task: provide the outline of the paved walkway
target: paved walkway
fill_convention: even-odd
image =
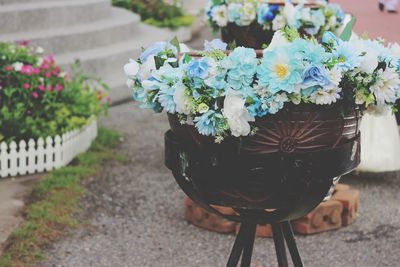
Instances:
[[[187,223],[184,219],[183,194],[176,184],[169,170],[163,166],[163,134],[168,128],[166,115],[153,115],[150,111],[140,109],[134,104],[130,103],[111,109],[109,117],[102,123],[126,133],[125,143],[121,147],[121,152],[129,155],[130,161],[126,166],[116,163],[106,164],[103,174],[88,184],[89,197],[84,201],[87,211],[83,218],[95,227],[81,229],[70,233],[69,237],[60,242],[48,251],[49,260],[40,266],[86,267],[90,266],[103,267],[131,266],[136,267],[216,267],[225,266],[234,237],[229,235],[222,235],[201,230]],[[384,178],[358,178],[344,179],[362,192],[360,215],[355,224],[337,231],[306,237],[298,236],[298,243],[306,265],[310,267],[368,267],[399,266],[400,244],[400,177],[393,175]],[[254,258],[257,267],[276,266],[272,239],[257,239]]]

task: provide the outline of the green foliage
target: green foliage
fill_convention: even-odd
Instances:
[[[132,0],[132,7],[133,11],[139,14],[144,22],[153,26],[160,27],[165,27],[173,29],[176,29],[183,26],[190,26],[194,20],[194,16],[189,16],[184,14],[183,9],[176,4],[171,5],[159,0]]]
[[[64,72],[56,65],[52,56],[40,57],[31,48],[5,43],[0,43],[0,142],[26,139],[59,135],[85,125],[92,117],[106,111],[107,106],[101,102],[108,90],[107,86],[99,80],[85,76],[80,69],[78,61],[73,67],[71,76]]]
[[[348,23],[347,23],[341,35],[340,34],[340,39],[342,39],[344,41],[349,41],[352,35],[353,28],[356,21],[355,17],[353,15],[351,19]]]
[[[131,10],[132,8],[132,0],[112,0],[112,5],[115,6],[120,7]]]
[[[105,160],[111,160],[118,159],[113,149],[120,143],[121,135],[117,132],[110,129],[100,128],[98,136],[92,145],[89,151],[79,156],[74,165],[62,168],[51,173],[43,178],[41,182],[34,188],[32,197],[33,201],[26,209],[26,222],[17,229],[7,241],[3,253],[0,257],[0,267],[22,267],[34,265],[45,258],[43,249],[53,241],[63,235],[63,229],[77,227],[81,224],[71,215],[79,210],[79,200],[84,196],[85,188],[80,184],[84,178],[97,173]]]

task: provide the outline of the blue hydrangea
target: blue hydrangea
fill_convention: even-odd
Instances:
[[[189,62],[186,67],[187,76],[191,78],[195,78],[204,79],[208,76],[208,72],[209,68],[208,60],[207,58],[203,58],[201,59],[194,59]]]
[[[227,47],[227,43],[226,43],[219,39],[215,39],[211,41],[209,41],[205,40],[204,45],[204,47],[205,51],[218,50],[226,51]]]
[[[258,67],[257,73],[259,80],[259,85],[268,88],[272,94],[278,93],[280,91],[284,91],[290,93],[294,92],[303,80],[302,75],[304,69],[303,60],[291,47],[278,47],[272,50],[265,51],[261,64]]]
[[[330,55],[325,50],[323,46],[317,43],[311,41],[307,41],[303,39],[295,39],[292,44],[294,53],[300,53],[300,57],[312,64],[321,65],[329,59]]]
[[[140,56],[140,60],[143,64],[148,58],[148,57],[157,55],[158,54],[163,51],[167,50],[171,50],[174,54],[177,54],[178,53],[177,48],[168,42],[160,41],[162,42],[157,42],[155,43],[151,46],[146,49]]]
[[[360,66],[361,62],[360,55],[354,52],[357,51],[352,45],[351,43],[345,42],[340,42],[338,46],[336,46],[332,53],[334,57],[338,60],[338,62],[337,66],[342,70],[347,71],[359,66]]]
[[[281,110],[284,106],[285,103],[289,101],[289,100],[286,93],[281,93],[279,94],[269,95],[261,100],[262,102],[262,109],[265,114],[275,114]]]
[[[263,109],[262,106],[262,102],[259,97],[254,96],[254,97],[250,98],[252,99],[252,103],[246,107],[251,116],[254,117],[261,117],[266,115],[267,113],[268,115],[268,110]]]
[[[311,27],[305,28],[306,33],[310,35],[317,35],[323,25],[325,25],[325,16],[322,10],[320,9],[316,10],[312,10],[311,13],[311,19],[313,26],[314,27]]]
[[[329,85],[331,83],[327,75],[327,71],[325,68],[313,65],[312,65],[305,69],[303,76],[304,76],[303,86],[302,84],[302,88],[307,88],[315,86],[325,87]]]
[[[279,8],[279,6],[277,5],[260,4],[258,8],[257,16],[257,20],[260,25],[264,25],[265,23],[273,21],[276,16],[276,12]]]
[[[210,110],[200,116],[195,117],[194,119],[195,125],[198,130],[200,134],[207,136],[215,136],[217,133],[218,116],[216,112],[214,110]]]
[[[255,49],[251,49],[242,47],[238,47],[230,54],[228,58],[231,63],[232,68],[229,69],[227,81],[230,87],[236,90],[241,90],[246,87],[248,87],[253,83],[253,79],[256,72],[257,67],[256,54],[254,50]]]
[[[173,87],[166,86],[162,86],[158,94],[158,99],[162,107],[169,113],[174,114],[176,111],[176,104],[174,100],[174,95],[175,91]]]

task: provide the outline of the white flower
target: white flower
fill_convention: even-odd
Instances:
[[[332,89],[326,90],[318,90],[312,94],[311,93],[310,100],[311,102],[316,104],[319,105],[329,105],[335,103],[337,103],[336,102],[338,98],[339,100],[341,89],[337,87]]]
[[[173,98],[176,105],[176,112],[178,113],[182,113],[186,115],[190,114],[193,108],[193,105],[191,100],[189,96],[185,94],[186,88],[186,86],[181,82],[174,86],[175,88],[175,92]]]
[[[251,24],[256,18],[256,11],[255,7],[252,3],[246,2],[243,6],[240,18],[241,18],[241,25],[243,26],[247,26]]]
[[[16,62],[12,65],[15,71],[20,71],[22,68],[24,64],[20,62]]]
[[[370,45],[370,43],[368,43],[364,40],[359,39],[357,40],[352,42],[354,46],[355,53],[362,55],[360,58],[361,59],[360,70],[364,72],[370,74],[372,74],[374,71],[378,66],[379,51],[375,49],[375,47]]]
[[[245,106],[245,100],[235,90],[229,89],[225,98],[224,103],[223,114],[227,119],[232,135],[236,137],[249,135],[251,129],[249,121],[255,121],[255,118],[251,116]]]
[[[337,17],[334,15],[332,15],[329,19],[329,20],[326,27],[328,29],[335,29],[337,25]]]
[[[390,44],[389,49],[389,53],[394,57],[398,59],[400,59],[400,45],[397,43],[392,43],[394,44]]]
[[[67,74],[67,73],[62,71],[62,72],[59,73],[58,77],[63,78],[65,78]]]
[[[124,67],[125,74],[129,77],[135,77],[139,71],[140,67],[139,63],[131,59]]]
[[[277,15],[273,21],[272,29],[275,31],[279,30],[284,28],[286,24],[286,20],[284,16],[280,15]]]
[[[44,50],[43,48],[39,46],[39,47],[36,48],[36,53],[41,54],[45,51]]]
[[[294,27],[297,23],[297,17],[298,19],[297,13],[296,15],[297,10],[295,6],[289,2],[287,2],[286,1],[285,6],[282,11],[283,14],[287,21],[289,26]]]
[[[144,64],[141,66],[139,71],[138,74],[139,79],[142,81],[146,80],[151,77],[151,74],[153,70],[157,70],[156,69],[155,59],[154,56],[149,56],[151,57],[148,57]]]
[[[228,11],[226,6],[225,5],[221,5],[213,8],[211,11],[212,20],[220,27],[224,27],[227,26],[228,22]]]
[[[342,79],[342,73],[338,67],[336,65],[333,69],[329,70],[328,69],[327,75],[328,73],[328,78],[334,86],[338,86]]]
[[[133,89],[135,86],[135,81],[131,79],[128,79],[126,82],[126,84],[129,89]]]
[[[376,84],[375,84],[369,89],[374,93],[378,106],[385,105],[385,102],[392,103],[396,102],[396,90],[399,90],[400,86],[400,79],[398,73],[394,69],[387,67],[385,71],[379,70]]]
[[[281,30],[279,30],[275,32],[271,42],[267,48],[263,51],[269,51],[277,47],[281,47],[286,45],[290,43],[289,42],[283,34]]]

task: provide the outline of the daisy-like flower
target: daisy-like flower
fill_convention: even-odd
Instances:
[[[211,17],[214,22],[220,27],[224,27],[227,26],[228,22],[228,10],[226,5],[219,5],[221,6],[216,6],[211,9]]]
[[[273,94],[283,91],[291,93],[299,90],[299,85],[303,80],[302,75],[304,67],[301,58],[297,58],[297,54],[294,54],[290,47],[278,47],[270,51],[265,51],[261,65],[258,66],[257,73],[259,80],[259,85],[269,88],[270,92]]]
[[[330,89],[324,90],[317,90],[313,93],[311,94],[310,99],[311,103],[314,103],[318,105],[329,105],[335,103],[341,96],[340,97],[341,88],[337,87],[335,87]]]
[[[378,78],[376,84],[372,85],[370,89],[374,94],[377,102],[377,106],[384,105],[387,103],[394,103],[396,100],[396,92],[400,87],[400,79],[398,73],[392,68],[386,68],[385,71],[381,70],[378,71]]]
[[[333,54],[338,61],[338,62],[337,66],[342,70],[347,71],[360,66],[361,62],[360,54],[359,54],[354,45],[348,42],[340,42],[333,52]]]

